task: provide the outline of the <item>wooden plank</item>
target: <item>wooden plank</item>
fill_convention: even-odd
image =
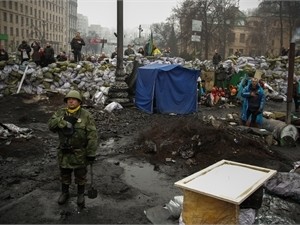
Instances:
[[[194,191],[184,190],[184,200],[183,204],[182,217],[184,224],[188,225],[201,224],[239,224],[239,206],[231,203],[207,196],[193,192]]]

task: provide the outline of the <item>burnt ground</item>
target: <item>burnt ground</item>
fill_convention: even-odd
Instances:
[[[247,129],[243,129],[239,126],[231,127],[228,122],[239,122],[240,106],[232,107],[215,107],[209,108],[201,106],[198,113],[187,115],[168,115],[154,114],[150,115],[142,112],[134,107],[129,107],[109,113],[102,108],[85,105],[94,115],[99,133],[100,141],[97,157],[94,167],[94,186],[99,196],[95,199],[86,198],[86,208],[78,209],[76,205],[76,188],[74,183],[71,187],[71,197],[66,205],[60,207],[56,202],[60,192],[60,186],[58,169],[56,161],[56,153],[57,139],[56,135],[48,131],[47,121],[55,110],[63,104],[63,96],[53,93],[41,96],[21,94],[9,96],[0,99],[1,124],[14,124],[22,128],[29,128],[32,132],[30,137],[13,134],[5,138],[0,138],[0,160],[1,168],[0,175],[1,179],[0,188],[0,223],[32,223],[101,224],[147,224],[151,223],[147,218],[144,211],[152,207],[166,204],[177,195],[182,195],[181,191],[174,187],[175,182],[187,176],[223,159],[274,169],[280,172],[287,172],[294,168],[292,163],[300,160],[299,142],[293,147],[282,147],[274,145],[268,147],[265,136],[255,134]],[[268,111],[285,111],[285,104],[281,103],[268,102],[266,107]],[[223,120],[229,114],[233,114],[233,120]],[[211,122],[211,114],[217,119]],[[88,180],[87,189],[91,186]]]

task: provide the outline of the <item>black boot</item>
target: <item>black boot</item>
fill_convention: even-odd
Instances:
[[[58,200],[58,204],[63,205],[61,204],[65,204],[69,197],[69,185],[67,184],[62,184],[62,192]]]
[[[84,207],[85,203],[85,198],[84,194],[85,190],[85,185],[78,185],[78,192],[77,201],[77,205],[81,207]]]

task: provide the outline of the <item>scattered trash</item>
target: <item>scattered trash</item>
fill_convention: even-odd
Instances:
[[[104,108],[105,111],[110,112],[111,112],[116,109],[123,109],[122,105],[121,104],[116,102],[113,102],[109,104]]]
[[[5,139],[9,138],[7,137],[22,138],[29,139],[33,137],[32,132],[33,132],[31,129],[27,128],[21,128],[13,124],[8,123],[6,124],[0,123],[0,138]],[[10,143],[11,142],[6,142],[6,145],[9,145]]]

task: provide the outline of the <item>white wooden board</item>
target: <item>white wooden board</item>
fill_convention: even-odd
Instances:
[[[232,161],[223,160],[215,164],[185,178],[175,183],[175,186],[209,196],[239,205],[241,203],[262,185],[266,181],[276,173],[276,171],[265,168],[253,166],[246,164],[237,163]]]

